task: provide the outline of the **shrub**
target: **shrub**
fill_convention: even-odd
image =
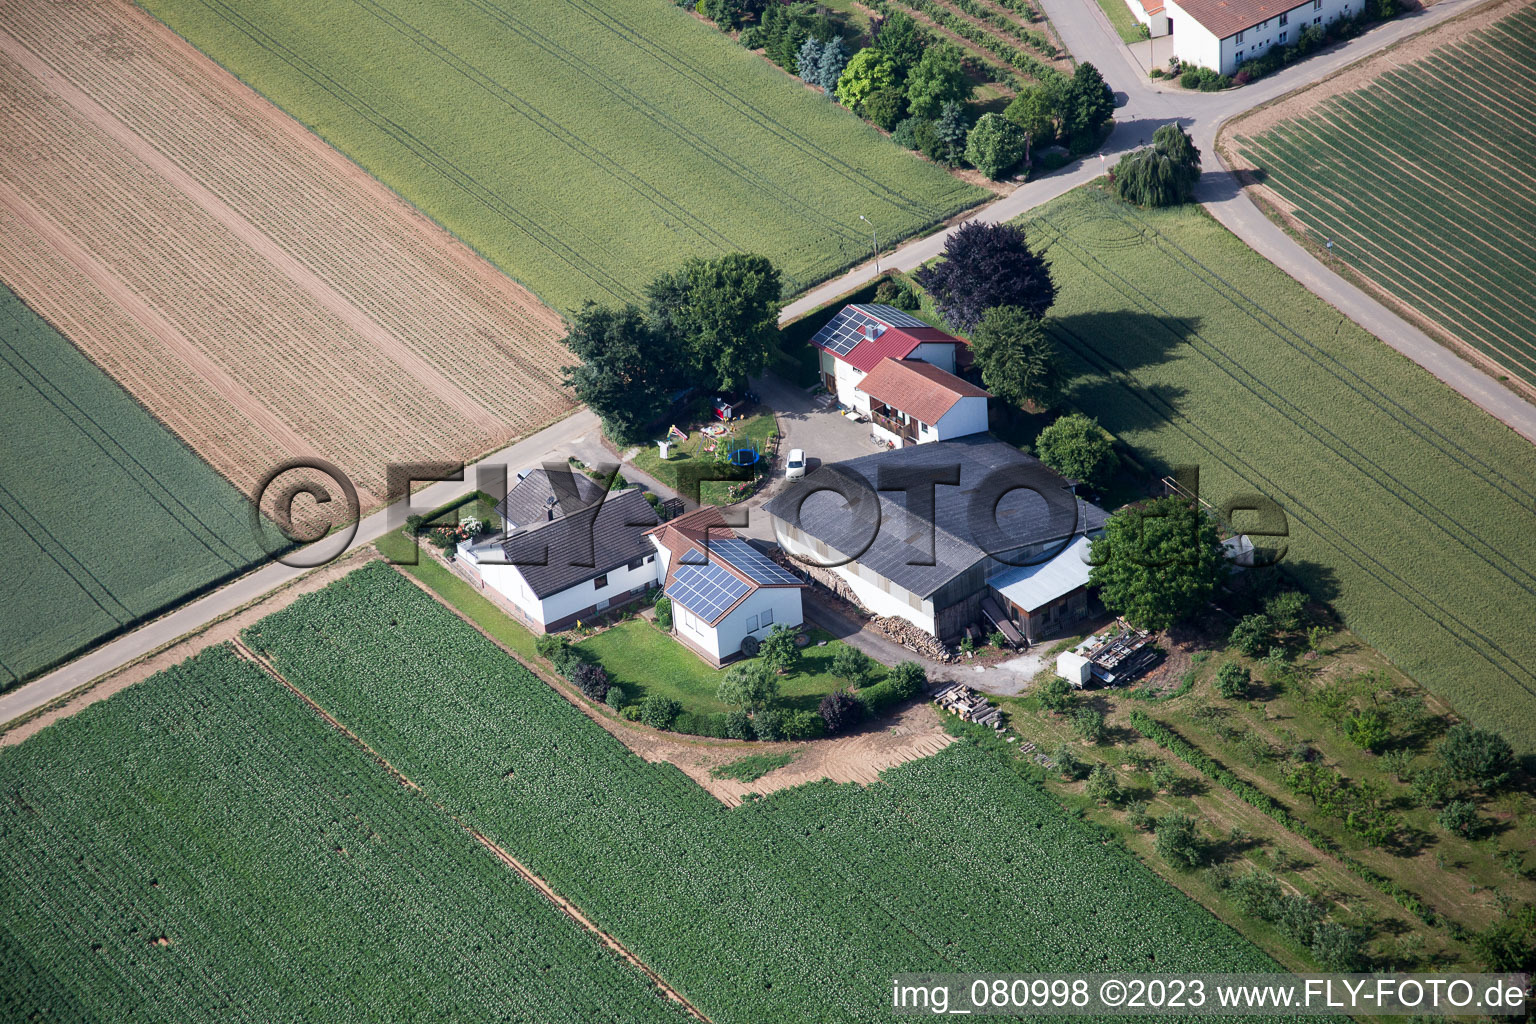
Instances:
[[[642,717],[642,707],[640,703],[626,705],[621,712],[621,716],[626,720],[634,722],[640,721]]]
[[[911,661],[898,663],[890,672],[886,681],[898,695],[899,699],[908,699],[925,691],[928,684],[926,673],[921,664]]]
[[[857,695],[858,700],[865,706],[866,713],[871,716],[881,716],[902,699],[888,680],[884,680],[879,683],[860,689]]]
[[[724,716],[724,731],[727,738],[738,740],[749,740],[754,738],[754,727],[752,719],[744,709],[735,709]]]
[[[569,646],[569,641],[562,635],[555,633],[541,634],[535,638],[535,650],[541,656],[553,662],[558,651]]]
[[[753,730],[759,739],[767,741],[776,741],[785,738],[785,713],[776,708],[768,708],[757,712],[752,718],[752,724]]]
[[[1153,79],[1160,79],[1166,76],[1163,68],[1153,68],[1149,73],[1149,77]]]
[[[1452,775],[1444,766],[1435,765],[1423,768],[1413,773],[1411,780],[1411,790],[1414,797],[1418,802],[1427,807],[1438,807],[1444,805],[1454,797],[1456,793]]]
[[[671,600],[664,596],[656,600],[655,607],[657,625],[663,629],[670,631],[672,627],[672,619]]]
[[[1118,460],[1113,447],[1113,438],[1095,420],[1080,413],[1070,413],[1059,417],[1041,431],[1036,441],[1036,453],[1044,464],[1066,477],[1092,484],[1103,484],[1117,467]]]
[[[625,697],[624,690],[618,686],[610,683],[603,702],[611,709],[617,711],[621,710],[625,705]]]
[[[1084,740],[1097,744],[1102,743],[1106,735],[1105,723],[1103,714],[1096,710],[1086,707],[1081,707],[1074,712],[1072,725],[1075,733]]]
[[[830,669],[830,674],[856,688],[863,686],[873,674],[873,665],[870,658],[863,652],[853,647],[845,645],[839,648],[833,657]]]
[[[570,679],[584,695],[595,702],[603,702],[609,693],[610,683],[606,670],[600,665],[584,661],[578,661],[572,668]]]
[[[1194,820],[1187,815],[1177,812],[1169,812],[1156,820],[1154,846],[1159,856],[1180,870],[1189,870],[1203,863],[1206,853],[1204,844],[1198,834]]]
[[[1183,72],[1179,79],[1179,84],[1186,89],[1195,89],[1199,88],[1201,80],[1197,69],[1192,68]]]
[[[1477,814],[1477,808],[1472,802],[1465,800],[1452,800],[1441,809],[1436,819],[1441,828],[1454,834],[1470,838],[1477,832],[1480,823]]]
[[[801,660],[801,652],[797,642],[798,630],[785,624],[781,623],[773,626],[768,635],[760,642],[759,656],[770,671],[781,674],[790,674],[798,667]]]
[[[1098,802],[1112,804],[1116,803],[1120,797],[1120,788],[1117,776],[1108,765],[1101,763],[1094,766],[1087,777],[1086,790],[1088,796]]]
[[[1513,768],[1513,752],[1509,743],[1496,733],[1475,727],[1467,722],[1451,727],[1439,748],[1440,759],[1455,778],[1478,785],[1487,791],[1495,790],[1506,782]]]
[[[1308,597],[1302,591],[1284,591],[1269,598],[1265,603],[1264,609],[1267,616],[1278,629],[1286,631],[1295,631],[1303,625]]]
[[[1076,754],[1068,744],[1062,742],[1056,749],[1052,757],[1064,779],[1075,781],[1084,777],[1087,773],[1087,766]]]
[[[1072,706],[1075,700],[1071,684],[1065,679],[1058,676],[1048,681],[1042,686],[1040,694],[1040,701],[1043,707],[1054,712],[1064,712]]]
[[[1249,657],[1257,657],[1266,649],[1272,637],[1273,627],[1269,617],[1261,614],[1251,614],[1245,616],[1234,626],[1229,638],[1231,645],[1241,653]]]
[[[783,738],[787,740],[809,740],[819,738],[825,734],[825,723],[820,713],[809,711],[795,711],[785,716],[783,723]]]
[[[1146,801],[1135,801],[1127,807],[1126,816],[1127,824],[1139,831],[1144,831],[1152,826],[1152,819],[1148,812],[1148,805]]]
[[[915,150],[920,149],[916,133],[916,129],[920,119],[909,117],[899,122],[892,133],[892,141],[903,148],[909,150]]]
[[[1029,142],[1022,128],[994,112],[983,114],[969,133],[966,140],[965,159],[989,178],[996,180],[1016,166],[1027,154]]]
[[[890,278],[884,278],[877,287],[875,295],[875,302],[907,311],[917,311],[921,304],[917,294],[906,281]]]
[[[905,110],[906,101],[904,92],[898,87],[891,86],[879,89],[868,96],[863,102],[862,113],[872,122],[886,131],[890,131],[897,127]]]
[[[645,698],[640,704],[640,719],[647,725],[660,730],[668,729],[673,725],[682,710],[680,703],[674,699],[660,695],[652,695]]]
[[[1234,662],[1226,662],[1218,670],[1215,682],[1216,691],[1221,697],[1234,700],[1242,698],[1247,692],[1251,680],[1250,671]]]
[[[858,697],[847,691],[839,689],[824,695],[819,704],[819,712],[825,726],[826,735],[835,735],[855,725],[863,718],[865,707]]]

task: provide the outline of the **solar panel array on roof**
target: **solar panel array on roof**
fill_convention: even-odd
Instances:
[[[726,538],[710,540],[710,553],[712,557],[716,555],[760,584],[799,584],[799,578],[758,551],[745,541],[738,538]]]
[[[887,325],[899,328],[923,328],[929,326],[904,312],[891,306],[854,304],[847,306],[814,336],[813,343],[838,355],[847,355],[865,336],[865,329],[869,328],[877,339],[885,330]]]
[[[673,581],[666,589],[667,596],[709,622],[713,622],[750,589],[748,585],[717,564],[703,565],[685,565],[678,568]]]

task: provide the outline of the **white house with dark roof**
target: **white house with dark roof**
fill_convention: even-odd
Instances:
[[[912,359],[884,358],[855,387],[855,408],[870,417],[874,435],[883,438],[893,447],[944,440],[985,432],[988,428],[988,392],[932,364]]]
[[[1173,53],[1182,63],[1210,68],[1224,74],[1234,74],[1244,62],[1261,55],[1273,47],[1295,43],[1304,28],[1324,25],[1340,17],[1363,11],[1366,0],[1307,0],[1299,4],[1291,0],[1125,0],[1138,20],[1147,25],[1153,38],[1172,35]]]
[[[672,605],[673,632],[680,641],[716,667],[736,657],[753,653],[753,643],[767,636],[776,624],[797,627],[803,622],[801,595],[806,583],[734,534],[716,506],[704,506],[652,529],[647,534],[658,558],[665,592]]]
[[[640,490],[633,488],[605,494],[603,486],[579,473],[549,475],[541,468],[525,476],[496,508],[505,521],[507,534],[477,543],[461,542],[455,562],[463,575],[493,594],[528,627],[539,633],[561,631],[607,610],[639,599],[660,581],[662,568],[646,534],[660,519]]]
[[[860,382],[885,359],[925,362],[954,375],[960,368],[960,353],[966,343],[894,307],[877,304],[850,304],[836,314],[810,341],[819,351],[822,384],[844,407],[863,410],[858,389]]]

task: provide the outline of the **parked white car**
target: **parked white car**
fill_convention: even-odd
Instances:
[[[785,479],[796,479],[804,477],[806,472],[806,458],[803,449],[796,448],[789,451],[785,467]]]

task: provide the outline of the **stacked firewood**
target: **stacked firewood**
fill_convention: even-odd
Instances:
[[[935,637],[903,618],[876,616],[870,620],[869,625],[890,639],[903,645],[921,655],[935,660],[946,661],[950,659],[950,653],[946,646]]]

